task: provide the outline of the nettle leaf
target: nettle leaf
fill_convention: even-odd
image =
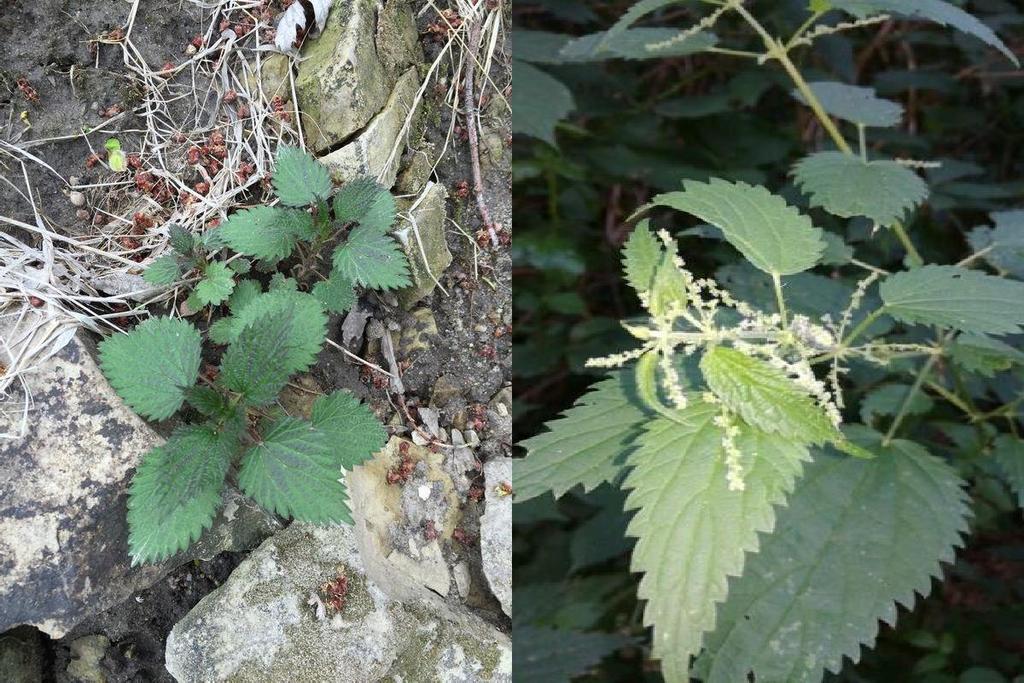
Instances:
[[[289,360],[294,348],[293,336],[294,316],[290,310],[282,310],[262,315],[246,326],[224,354],[221,364],[219,382],[228,389],[241,394],[248,405],[262,405],[272,402],[295,370]]]
[[[195,246],[195,239],[193,234],[178,224],[172,224],[168,225],[169,244],[173,250],[182,256],[191,256]]]
[[[889,226],[903,219],[906,213],[925,200],[928,195],[928,186],[914,171],[893,161],[883,160],[864,162],[860,157],[833,151],[813,153],[796,163],[792,172],[795,183],[809,196],[811,205],[821,207],[834,215],[845,218],[864,216],[883,226]]]
[[[267,261],[275,262],[288,256],[294,248],[299,239],[308,239],[313,235],[314,229],[312,217],[303,210],[264,206],[259,206],[234,213],[220,227],[220,233],[227,244],[235,251]]]
[[[347,241],[336,249],[333,255],[334,270],[342,277],[363,287],[374,289],[394,289],[411,285],[407,260],[396,240],[373,227],[361,225],[352,230]]]
[[[604,633],[591,633],[516,624],[513,629],[513,639],[516,649],[514,668],[516,681],[533,682],[554,682],[568,681],[575,676],[583,674],[599,663],[601,659],[619,649],[632,643],[632,639],[619,635]]]
[[[951,467],[912,442],[897,440],[882,448],[879,435],[861,428],[855,438],[879,457],[862,461],[817,452],[784,510],[779,511],[775,533],[764,537],[761,552],[750,557],[742,577],[730,582],[729,599],[720,607],[718,628],[706,639],[708,667],[707,683],[730,683],[745,680],[750,670],[759,681],[820,682],[824,670],[839,672],[844,655],[857,662],[861,645],[872,645],[877,634],[879,619],[891,625],[896,621],[898,603],[912,608],[916,593],[929,594],[933,577],[941,577],[940,562],[951,562],[967,528],[968,507],[962,481]]]
[[[262,288],[259,282],[247,279],[238,282],[228,301],[228,306],[231,312],[237,315],[243,309],[258,298],[262,293]]]
[[[1024,210],[994,211],[990,215],[995,223],[995,227],[981,226],[974,228],[968,236],[968,240],[975,251],[986,250],[982,258],[998,271],[1007,273],[1019,279],[1024,279]]]
[[[196,383],[200,364],[200,334],[189,322],[164,317],[147,319],[126,335],[114,335],[99,344],[101,366],[105,376],[121,398],[138,413],[153,420],[163,420],[174,414],[184,402],[184,391]]]
[[[160,561],[186,548],[200,537],[204,529],[210,527],[221,500],[220,491],[237,442],[233,436],[215,432],[210,426],[189,426],[177,428],[165,444],[152,450],[145,455],[134,476],[128,492],[129,549],[135,564]]]
[[[570,41],[561,51],[561,56],[568,62],[579,62],[618,59],[636,60],[684,56],[704,51],[718,43],[718,39],[714,34],[706,31],[699,31],[680,40],[681,30],[668,28],[630,28],[610,34],[604,31],[583,36]]]
[[[625,459],[647,416],[636,392],[634,372],[626,370],[617,372],[596,384],[559,418],[546,424],[551,430],[525,440],[519,444],[528,451],[528,458],[513,460],[513,476],[517,504],[549,491],[557,498],[575,486],[582,485],[585,491],[590,491],[602,483],[615,480],[623,468]]]
[[[383,234],[389,231],[395,221],[397,210],[394,199],[390,192],[371,178],[363,177],[349,182],[340,188],[334,198],[333,208],[336,220],[343,224],[356,223]]]
[[[987,44],[997,49],[1016,65],[1020,65],[1016,55],[1003,42],[990,27],[958,7],[942,0],[829,0],[832,7],[843,10],[859,18],[883,12],[932,21],[943,26],[949,26],[975,37]]]
[[[185,398],[188,403],[203,415],[220,417],[229,415],[232,411],[233,406],[225,395],[209,386],[198,385],[190,388],[185,392]]]
[[[283,145],[278,148],[275,168],[272,180],[275,191],[283,205],[295,207],[304,207],[318,200],[326,199],[334,188],[327,168],[306,152],[298,148]]]
[[[722,402],[751,426],[803,443],[823,444],[838,437],[838,431],[807,391],[802,389],[781,371],[769,365],[763,360],[748,356],[732,348],[717,346],[707,351],[701,361],[700,368],[709,387]]]
[[[993,450],[993,456],[1011,490],[1016,494],[1019,506],[1024,508],[1024,443],[1018,438],[1010,434],[1002,434],[996,438]]]
[[[571,91],[565,84],[542,70],[522,60],[514,59],[512,63],[513,78],[517,86],[512,93],[512,128],[515,133],[524,134],[544,141],[553,146],[555,145],[555,126],[577,108]]]
[[[960,335],[949,348],[951,359],[961,367],[968,371],[987,377],[993,377],[995,373],[1010,369],[1015,364],[1024,366],[1024,353],[1012,346],[1001,341],[982,335]]]
[[[353,283],[334,273],[329,279],[316,283],[311,290],[312,295],[321,303],[325,310],[334,313],[341,313],[350,309],[355,305],[357,298]]]
[[[910,385],[890,383],[882,385],[873,389],[865,395],[861,402],[860,409],[860,415],[863,422],[870,425],[877,416],[888,416],[895,415],[899,412],[912,388]],[[919,415],[928,413],[934,406],[932,399],[926,393],[915,391],[906,409],[907,415]]]
[[[900,125],[903,114],[903,107],[899,103],[878,97],[873,88],[850,85],[838,82],[819,81],[807,83],[811,90],[827,113],[841,119],[871,127],[891,127]],[[806,106],[807,100],[799,90],[793,90],[791,95]]]
[[[649,228],[649,220],[641,221],[630,235],[623,248],[623,261],[627,282],[639,293],[647,292],[651,287],[654,275],[662,258],[664,250],[662,243],[653,234]]]
[[[387,440],[387,432],[368,405],[363,403],[348,391],[340,390],[331,394],[320,397],[313,403],[311,418],[313,426],[329,436],[334,456],[342,467],[349,470],[372,458],[374,454],[382,449]]]
[[[168,254],[157,259],[145,269],[142,276],[144,281],[154,285],[169,285],[179,280],[182,274],[182,268],[179,262],[179,256]]]
[[[674,255],[665,250],[655,270],[649,293],[649,309],[652,315],[657,316],[667,314],[673,306],[685,305],[687,298],[687,292],[686,281],[683,274],[677,266]]]
[[[613,38],[626,31],[631,26],[644,16],[663,8],[674,4],[678,4],[683,0],[639,0],[627,9],[609,29],[606,33],[608,39]]]
[[[716,179],[706,183],[688,180],[684,184],[684,191],[667,193],[655,197],[651,205],[671,207],[691,214],[721,229],[726,239],[734,246],[756,267],[768,273],[787,275],[807,270],[817,264],[825,247],[820,229],[814,227],[809,218],[763,187]]]
[[[202,306],[219,304],[229,297],[235,286],[234,273],[231,269],[221,262],[213,262],[208,264],[204,272],[204,277],[197,285],[194,291],[195,297]]]
[[[239,484],[243,491],[267,509],[283,516],[302,521],[319,523],[338,522],[352,523],[345,486],[340,481],[342,474],[341,463],[329,435],[305,421],[290,417],[281,417],[267,426],[262,441],[245,454],[239,474]]]
[[[758,550],[758,534],[775,528],[775,505],[782,503],[799,475],[802,462],[810,457],[804,447],[778,435],[767,434],[741,423],[735,443],[742,455],[745,489],[741,491],[728,490],[726,456],[722,446],[722,430],[713,423],[719,411],[693,395],[690,407],[677,413],[676,420],[659,417],[647,422],[639,448],[628,457],[631,470],[622,486],[631,490],[625,507],[636,510],[627,533],[638,538],[632,558],[632,570],[644,573],[637,595],[647,601],[643,623],[654,626],[654,656],[661,659],[665,680],[688,680],[689,659],[700,650],[703,633],[714,629],[716,604],[727,597],[727,578],[741,574],[746,553]]]
[[[930,265],[908,271],[902,271],[886,278],[879,288],[886,312],[904,322],[948,327],[965,332],[997,335],[1020,332],[1024,321],[1024,283],[997,277],[955,266]]]

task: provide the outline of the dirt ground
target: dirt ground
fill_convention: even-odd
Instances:
[[[82,184],[98,179],[100,173],[85,166],[88,156],[114,134],[129,151],[146,122],[129,111],[139,97],[124,72],[120,46],[102,43],[103,36],[122,25],[131,6],[120,0],[39,0],[30,3],[0,3],[0,31],[10,40],[0,59],[0,139],[26,149],[66,178],[77,177]],[[411,313],[372,293],[364,297],[362,305],[391,328],[404,372],[405,403],[411,415],[434,398],[444,427],[462,427],[511,382],[511,265],[508,245],[493,249],[476,249],[472,240],[452,228],[446,237],[455,261],[439,279],[448,295],[436,290]],[[100,665],[109,681],[171,681],[163,666],[163,643],[171,627],[204,595],[224,581],[243,556],[224,554],[209,562],[185,565],[135,598],[85,622],[62,640],[46,641],[46,680],[71,680],[65,671],[71,656],[68,644],[79,635],[102,633],[113,642]],[[26,222],[34,222],[34,213],[25,196],[25,172],[40,211],[55,231],[68,235],[87,234],[96,227],[70,200],[64,183],[38,163],[18,164],[10,154],[0,156],[0,206],[0,214]],[[192,2],[139,2],[133,35],[148,63],[157,65],[182,60],[191,37],[205,30],[210,20]],[[344,387],[368,399],[387,424],[405,421],[384,384],[328,346],[310,374],[325,392]],[[510,114],[494,104],[485,113],[506,153],[484,164],[487,199],[494,220],[511,231]],[[449,213],[472,237],[482,226],[471,195],[461,199],[456,196],[461,183],[471,179],[467,144],[459,137],[432,179],[450,189]],[[508,455],[511,439],[510,425],[485,423],[480,429],[479,458]],[[435,102],[423,137],[441,147],[452,113]],[[107,120],[100,114],[111,105],[123,105],[129,110],[110,128],[85,136],[77,135]],[[510,80],[507,55],[496,58],[491,78],[503,88]],[[360,351],[367,360],[387,367],[380,350],[372,342]],[[176,112],[183,124],[194,116],[194,102],[182,102]],[[340,341],[341,316],[332,316],[329,337]],[[426,33],[421,34],[429,62],[438,44]],[[76,137],[41,144],[34,141],[63,135]],[[425,32],[429,11],[419,18],[421,30]],[[0,227],[26,239],[9,226]],[[426,5],[416,0],[414,11]]]

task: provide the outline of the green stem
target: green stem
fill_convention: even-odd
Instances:
[[[862,162],[866,164],[867,163],[866,140],[866,125],[858,123],[857,125],[858,131],[859,147],[859,151]]]
[[[788,51],[794,48],[797,42],[812,25],[820,18],[824,15],[824,12],[816,11],[798,28],[786,44],[784,48]]]
[[[892,229],[906,251],[909,258],[913,266],[918,267],[924,265],[923,259],[911,240],[900,222],[893,223]]]
[[[783,296],[781,278],[778,273],[772,273],[772,278],[777,304],[783,327],[788,327],[788,320],[786,307]]]
[[[926,381],[925,386],[929,389],[940,395],[944,399],[959,409],[970,417],[973,421],[977,420],[980,416],[972,410],[969,405],[953,392],[939,384],[932,381]]]
[[[921,388],[926,378],[940,357],[941,353],[935,353],[926,361],[918,373],[912,386],[903,401],[895,418],[887,431],[882,443],[883,447],[889,445],[906,415],[910,405],[913,399]]]
[[[762,54],[757,52],[716,47],[710,47],[704,51],[731,56],[746,58],[758,59],[762,58]]]
[[[884,306],[869,313],[841,342],[841,348],[849,348],[856,339],[874,322],[884,313]]]

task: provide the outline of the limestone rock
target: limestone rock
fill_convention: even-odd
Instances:
[[[351,526],[319,527],[296,523],[266,541],[237,567],[225,584],[205,597],[170,633],[166,647],[166,668],[181,683],[228,681],[240,683],[270,681],[357,683],[382,680],[409,681],[511,681],[511,645],[508,637],[470,613],[446,607],[397,602],[369,578],[360,557]],[[340,612],[323,604],[323,586],[344,576],[347,588]]]
[[[443,272],[451,263],[453,258],[447,244],[445,220],[447,192],[441,184],[429,182],[421,201],[403,215],[403,224],[395,233],[409,261],[413,285],[398,291],[400,304],[408,308],[432,292]]]
[[[512,553],[511,549],[512,519],[512,496],[509,489],[512,481],[512,460],[508,458],[498,458],[485,463],[484,468],[486,487],[486,510],[481,520],[480,538],[483,570],[493,592],[501,604],[503,611],[511,617],[512,601]]]
[[[4,633],[0,633],[0,681],[7,683],[41,683],[44,656],[41,637],[39,631],[31,627],[20,627]]]
[[[362,176],[370,176],[378,179],[383,186],[389,188],[395,184],[404,145],[400,138],[413,106],[420,82],[416,67],[411,67],[402,74],[380,111],[365,126],[351,142],[321,158],[322,162],[327,165],[335,179],[343,182]]]
[[[323,34],[304,46],[296,80],[296,93],[305,119],[317,124],[307,126],[307,145],[316,152],[321,152],[344,141],[362,129],[382,110],[397,80],[398,73],[418,59],[419,55],[410,46],[410,42],[417,50],[415,25],[408,5],[400,0],[390,0],[378,14],[378,2],[374,0],[353,0],[333,5]]]
[[[110,645],[110,640],[102,635],[89,635],[78,638],[69,644],[73,658],[67,668],[67,672],[74,680],[83,683],[106,683],[106,677],[101,668],[100,663],[107,649]]]
[[[210,557],[224,549],[244,550],[272,531],[277,524],[256,505],[233,490],[224,494],[225,505],[213,526],[190,552],[159,564],[131,568],[127,552],[126,487],[142,454],[162,443],[162,438],[120,401],[102,375],[89,350],[91,342],[80,334],[26,378],[33,400],[27,436],[17,440],[0,440],[0,567],[0,632],[20,624],[33,624],[54,637],[60,637],[87,616],[111,607],[155,582],[176,565],[195,557]],[[0,411],[0,433],[13,431],[11,411]]]

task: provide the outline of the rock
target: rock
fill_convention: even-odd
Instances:
[[[512,553],[511,549],[512,511],[511,483],[512,479],[512,458],[499,458],[485,462],[484,469],[486,485],[486,510],[481,520],[480,536],[483,570],[493,593],[498,599],[505,613],[511,617],[512,601]]]
[[[133,470],[145,452],[163,442],[162,438],[120,401],[107,382],[90,354],[91,341],[80,334],[31,374],[25,376],[33,401],[27,436],[18,440],[0,440],[0,553],[0,632],[18,624],[32,624],[54,637],[60,637],[86,617],[118,603],[155,582],[175,566],[194,557],[210,557],[225,549],[241,550],[250,547],[276,528],[276,522],[237,491],[226,491],[224,506],[214,525],[189,552],[160,564],[132,567],[127,553],[126,488]],[[14,410],[0,412],[0,433],[13,432]]]
[[[20,627],[4,633],[0,634],[0,681],[7,683],[41,683],[42,679],[43,655],[42,644],[39,631],[31,627]]]
[[[436,320],[431,309],[426,307],[421,307],[410,313],[408,317],[403,321],[401,333],[399,337],[396,351],[398,358],[405,360],[412,359],[421,352],[430,350],[436,343],[438,332]]]
[[[73,679],[82,683],[106,683],[106,677],[101,668],[100,663],[107,649],[110,645],[110,640],[102,635],[90,635],[78,638],[70,643],[70,647],[73,658],[67,667],[67,672]]]
[[[318,123],[307,127],[307,145],[316,152],[322,152],[343,142],[364,128],[384,107],[398,79],[398,74],[419,59],[416,33],[411,11],[406,3],[396,0],[390,0],[377,18],[378,1],[374,0],[353,0],[345,3],[335,3],[330,13],[323,34],[304,45],[296,79],[296,93],[305,119]]]
[[[432,390],[430,402],[432,406],[439,407],[444,407],[451,401],[462,396],[463,390],[458,380],[454,375],[448,374],[443,374],[436,380]]]
[[[404,307],[409,308],[432,292],[443,272],[451,263],[453,258],[447,244],[445,224],[447,191],[442,185],[431,182],[426,187],[422,200],[403,216],[403,224],[395,233],[409,261],[413,285],[398,291],[399,301]]]
[[[507,636],[470,613],[445,606],[398,602],[372,581],[364,567],[351,526],[319,527],[296,523],[266,541],[236,568],[225,584],[208,595],[171,631],[166,644],[166,668],[181,683],[231,681],[239,683],[271,681],[330,681],[334,683],[364,683],[368,681],[511,681],[511,644]],[[339,577],[344,577],[343,604],[338,612],[327,602],[326,588],[339,585]]]
[[[395,184],[404,145],[402,134],[413,107],[420,82],[416,67],[410,67],[399,79],[383,107],[350,143],[320,158],[322,162],[329,168],[334,179],[344,182],[362,176],[370,176],[378,179],[383,186],[389,188]]]
[[[469,491],[473,482],[467,473],[475,467],[477,463],[476,457],[471,449],[467,444],[461,431],[453,428],[451,432],[451,439],[453,447],[446,453],[444,463],[445,470],[449,473],[452,478],[458,493],[464,497]]]
[[[426,186],[429,181],[437,156],[437,152],[435,144],[428,142],[423,144],[422,148],[414,150],[398,176],[394,190],[398,195],[418,195]]]

